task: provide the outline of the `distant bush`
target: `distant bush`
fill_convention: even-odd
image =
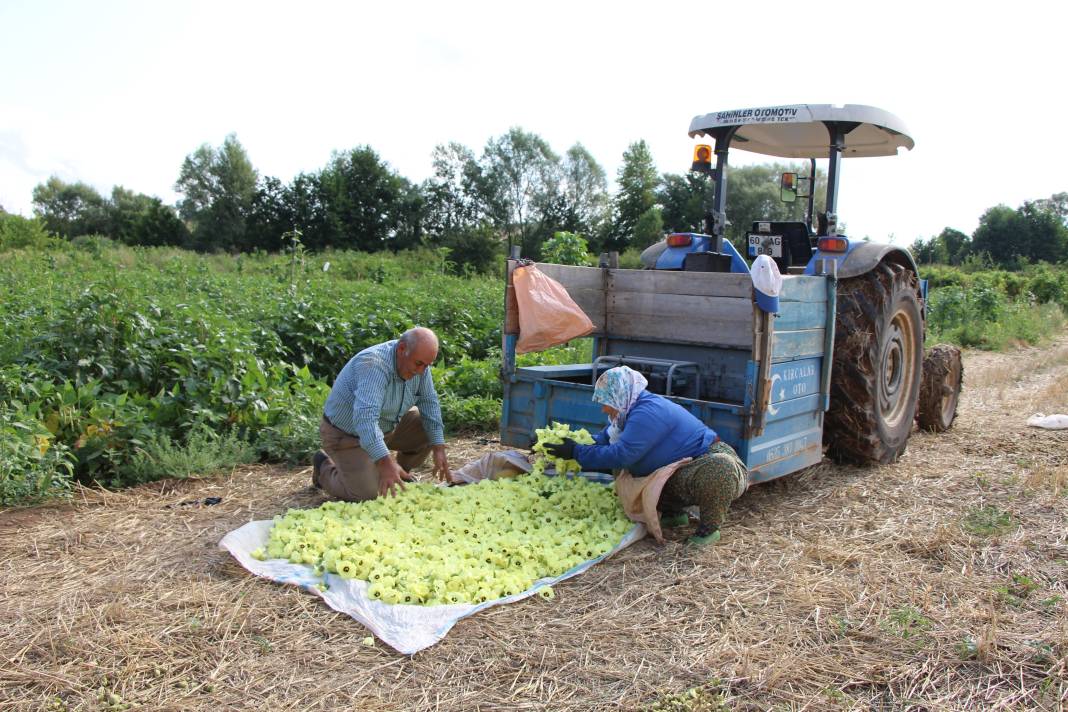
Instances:
[[[1068,310],[1068,269],[1054,269],[1044,264],[1035,268],[1031,273],[1025,289],[1040,303],[1056,303]]]
[[[594,262],[589,254],[587,241],[579,234],[568,232],[556,232],[553,236],[544,242],[541,247],[541,262],[569,265],[587,266]]]
[[[447,391],[440,394],[440,401],[444,420],[455,430],[462,431],[479,430],[477,431],[494,430],[499,426],[501,414],[501,399],[489,396],[458,397]]]
[[[25,218],[19,215],[6,213],[0,210],[0,251],[23,248],[43,249],[56,247],[61,241],[49,233],[40,219],[34,218]]]
[[[964,346],[993,350],[1001,350],[1015,343],[1038,343],[1061,330],[1065,323],[1065,312],[1056,304],[1037,304],[1028,299],[1010,299],[1005,293],[980,281],[967,289],[956,286],[944,287],[931,292],[928,307],[928,342],[945,341]]]
[[[619,267],[625,269],[641,269],[642,265],[640,257],[642,250],[635,248],[629,248],[620,254],[619,263]]]

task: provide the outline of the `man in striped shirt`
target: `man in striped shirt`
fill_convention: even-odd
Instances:
[[[433,453],[433,473],[445,482],[450,474],[444,441],[444,427],[430,367],[438,354],[438,339],[431,329],[416,327],[404,333],[399,339],[368,347],[352,358],[338,375],[326,402],[320,428],[322,448],[315,456],[313,466],[313,485],[341,500],[364,501],[388,494],[395,495],[406,481],[413,481],[409,471],[424,462],[429,454]],[[398,451],[395,459],[389,451]]]

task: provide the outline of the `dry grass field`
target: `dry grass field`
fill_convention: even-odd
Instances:
[[[964,393],[957,425],[945,435],[915,433],[905,456],[895,465],[865,470],[825,464],[750,490],[732,509],[721,545],[695,550],[683,544],[689,529],[669,531],[670,542],[661,548],[648,539],[558,587],[555,600],[532,599],[492,609],[461,621],[440,644],[407,658],[381,644],[363,645],[366,629],[301,590],[252,577],[216,546],[224,534],[250,520],[269,518],[291,506],[316,506],[323,498],[308,486],[309,468],[247,467],[209,479],[159,483],[119,492],[81,490],[72,503],[0,512],[0,709],[9,710],[63,709],[226,710],[601,710],[969,710],[1068,709],[1068,433],[1027,428],[1025,418],[1035,412],[1068,412],[1068,337],[1047,346],[1000,354],[966,353]],[[500,445],[490,435],[455,441],[451,457],[456,465]]]

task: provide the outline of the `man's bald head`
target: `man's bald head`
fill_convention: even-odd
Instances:
[[[429,328],[417,326],[410,329],[403,333],[400,338],[401,343],[405,343],[410,351],[418,345],[425,344],[431,345],[436,354],[439,345],[439,340],[435,333]]]
[[[439,339],[433,331],[425,327],[415,327],[405,332],[399,337],[396,358],[398,374],[405,380],[409,380],[416,375],[421,374],[436,360],[439,347]]]

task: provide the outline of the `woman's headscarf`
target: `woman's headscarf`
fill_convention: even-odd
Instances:
[[[617,411],[616,417],[612,418],[608,433],[610,444],[618,439],[624,425],[628,413],[648,384],[647,378],[626,366],[618,366],[603,373],[597,380],[593,396],[594,401],[603,405],[608,405]]]

